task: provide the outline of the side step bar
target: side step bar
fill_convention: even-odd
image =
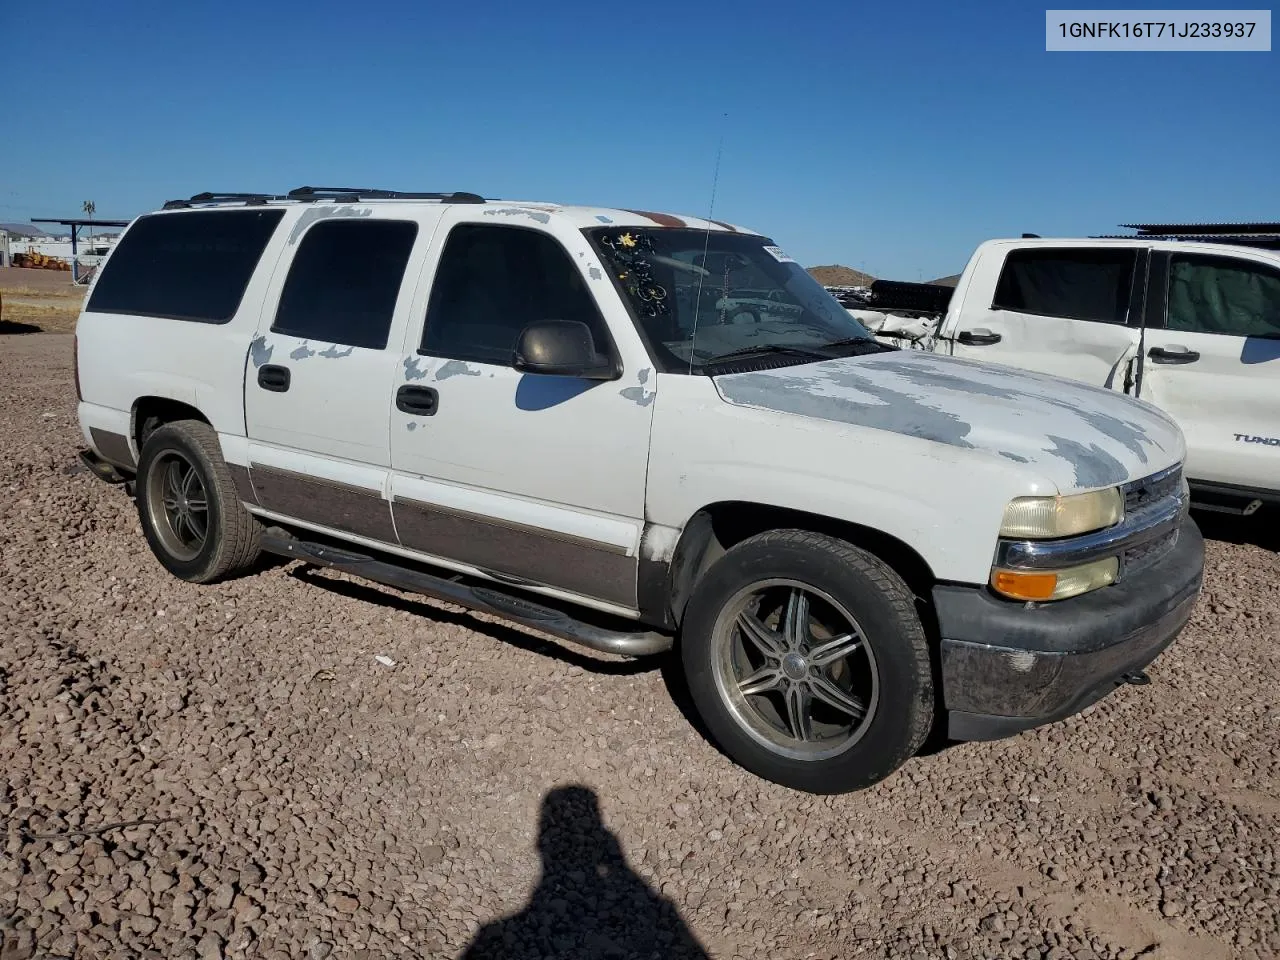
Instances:
[[[121,475],[113,465],[100,458],[91,450],[86,448],[79,451],[79,458],[89,471],[101,479],[112,484],[125,484],[127,478]]]
[[[486,585],[464,582],[459,574],[456,579],[448,579],[380,560],[374,557],[303,540],[273,530],[263,534],[262,548],[270,553],[340,570],[371,581],[495,615],[570,642],[609,654],[638,657],[663,653],[673,646],[673,637],[652,631],[632,632],[612,630],[582,621],[565,612]]]

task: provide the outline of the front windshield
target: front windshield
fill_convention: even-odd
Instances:
[[[874,343],[870,333],[803,269],[768,240],[759,236],[689,229],[629,227],[588,231],[593,243],[612,272],[666,372],[714,372],[715,364],[729,358],[794,350],[800,359],[829,356],[831,347],[853,341]]]

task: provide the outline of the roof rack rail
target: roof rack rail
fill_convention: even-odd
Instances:
[[[191,197],[187,200],[172,200],[165,203],[162,209],[170,209],[188,207],[198,204],[232,201],[244,201],[248,204],[262,204],[272,200],[286,199],[282,196],[270,194],[257,193],[217,192],[202,192]]]
[[[371,199],[434,200],[459,203],[486,203],[485,198],[475,193],[465,192],[440,193],[410,192],[376,189],[336,187],[321,187],[303,186],[290,191],[286,199],[312,201],[322,199],[366,200]]]

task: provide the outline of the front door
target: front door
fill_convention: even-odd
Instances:
[[[386,491],[390,464],[389,413],[399,344],[403,337],[408,305],[399,308],[401,288],[412,289],[414,271],[407,271],[416,246],[425,249],[433,222],[381,217],[334,216],[319,219],[292,241],[285,255],[293,258],[273,277],[258,335],[251,347],[245,373],[245,409],[252,487],[259,508],[277,516],[386,543],[397,542]]]
[[[1147,332],[1140,396],[1171,414],[1182,428],[1188,443],[1187,475],[1197,480],[1264,490],[1280,489],[1280,267],[1261,256],[1175,252],[1154,254],[1152,275],[1153,295],[1164,301]]]
[[[961,311],[948,319],[941,335],[952,355],[1056,375],[1126,392],[1131,364],[1138,354],[1141,330],[1141,299],[1144,288],[1146,251],[1130,247],[1036,247],[1011,249],[1001,264],[993,288],[975,282],[964,299]],[[983,256],[1002,256],[1002,247],[993,247]]]
[[[509,224],[455,209],[445,215],[431,289],[420,336],[406,341],[390,428],[394,516],[402,546],[535,589],[590,599],[603,608],[629,612],[636,607],[637,554],[644,513],[644,496],[655,378],[628,315],[586,239],[576,231]],[[511,366],[516,337],[527,324],[551,319],[584,321],[591,330],[598,350],[618,356],[624,371],[621,380],[600,382],[520,373]],[[611,335],[606,310],[620,336]]]

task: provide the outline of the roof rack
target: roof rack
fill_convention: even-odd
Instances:
[[[468,192],[437,193],[407,192],[377,189],[336,187],[321,187],[303,186],[290,191],[287,196],[288,199],[307,201],[323,199],[360,200],[377,199],[428,200],[436,200],[459,203],[486,203],[485,198],[477,194]]]
[[[322,187],[302,186],[282,195],[278,194],[210,191],[199,193],[185,200],[179,199],[167,201],[162,209],[188,208],[195,205],[242,201],[247,205],[261,205],[273,201],[291,200],[305,202],[314,202],[320,200],[332,200],[350,202],[365,200],[434,200],[457,203],[486,203],[486,198],[469,192],[435,193],[397,191],[377,189],[338,187]]]
[[[263,204],[269,201],[285,199],[285,197],[278,195],[259,193],[216,192],[203,192],[193,196],[187,200],[172,200],[165,203],[163,209],[169,209],[189,207],[195,204],[211,203],[231,201],[244,201],[248,204]]]

